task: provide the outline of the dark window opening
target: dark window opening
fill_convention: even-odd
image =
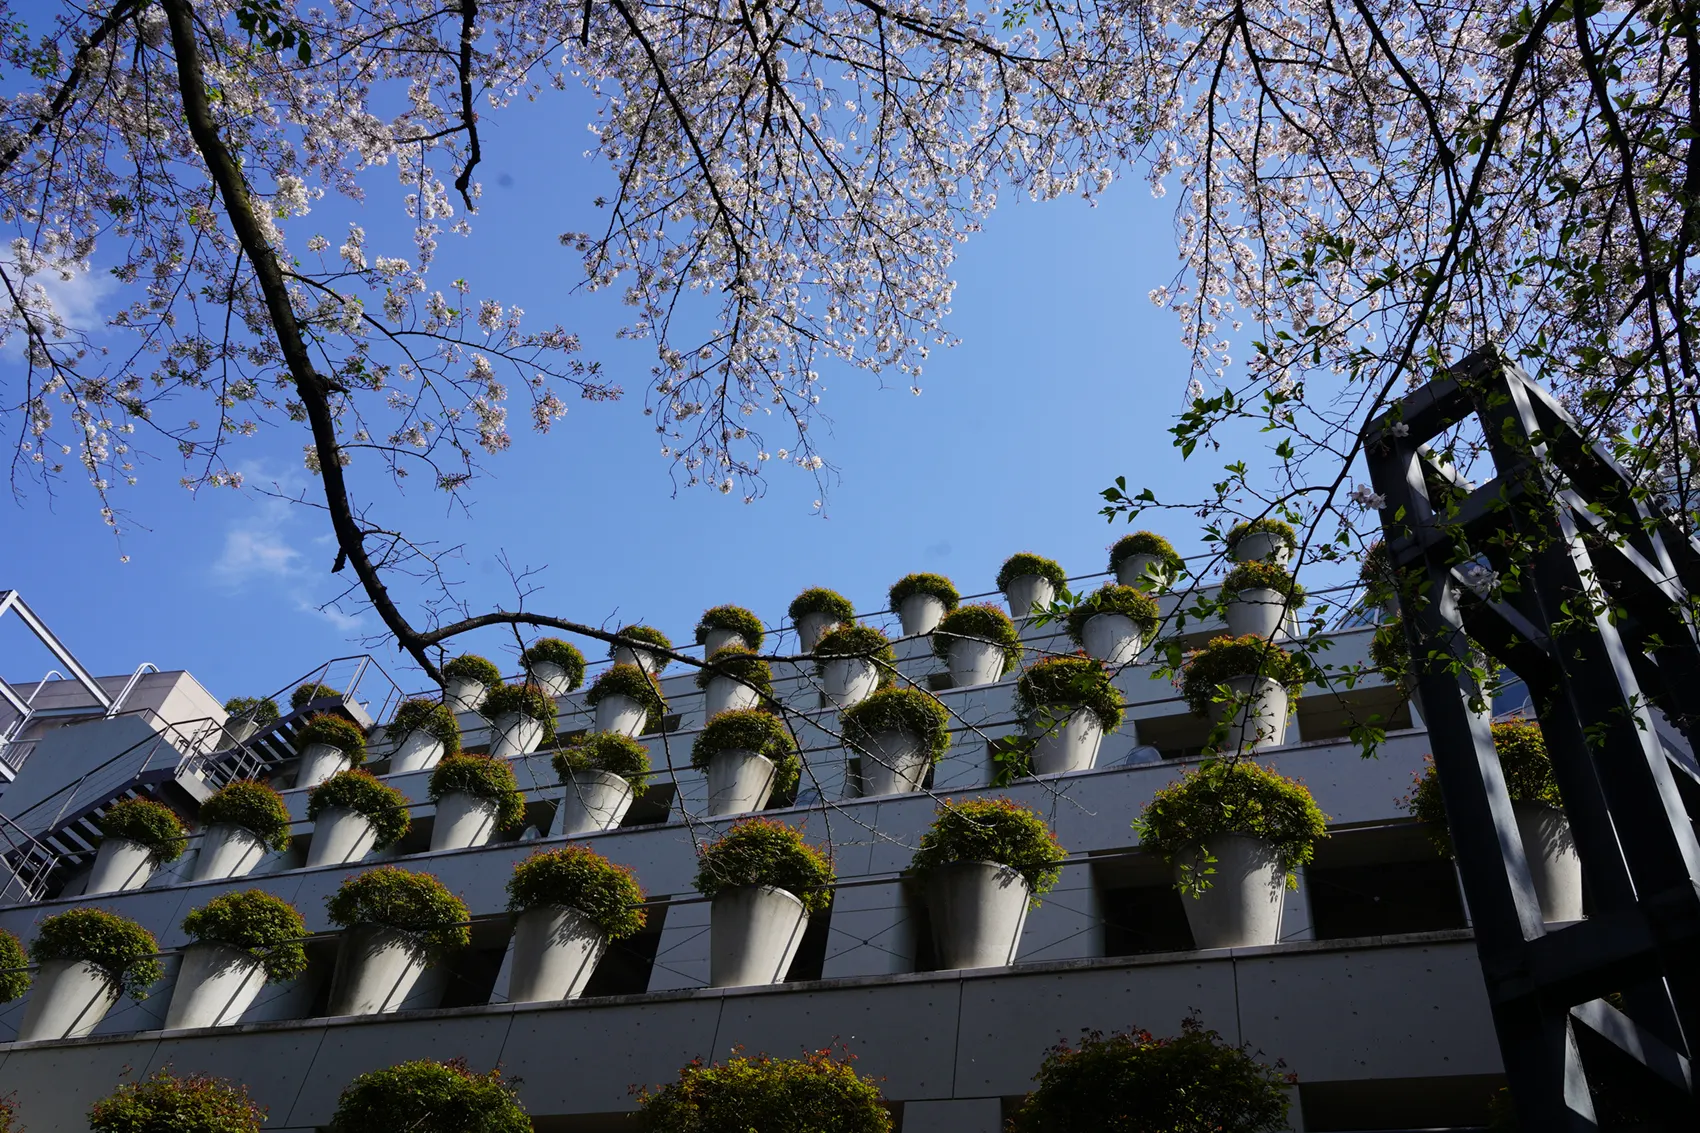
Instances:
[[[676,787],[671,783],[652,783],[641,793],[637,795],[620,824],[621,828],[666,823],[670,819]]]
[[[682,721],[682,713],[672,713],[661,717],[658,722],[653,715],[647,719],[643,734],[647,735],[675,733],[680,729]]]
[[[824,962],[829,938],[831,909],[810,916],[801,941],[783,982],[797,982],[823,979]]]
[[[441,962],[445,968],[446,979],[440,1006],[445,1008],[479,1006],[489,1003],[506,954],[505,940],[500,947],[470,947],[456,950]]]
[[[1171,885],[1161,884],[1106,889],[1101,895],[1101,910],[1104,928],[1104,954],[1109,957],[1192,950],[1194,945],[1183,902],[1187,898]]]
[[[582,995],[586,998],[647,993],[668,907],[662,903],[647,905],[648,920],[643,930],[623,940],[612,942],[587,983]]]
[[[1323,868],[1310,866],[1305,875],[1315,935],[1319,940],[1401,934],[1464,928],[1465,920],[1452,861],[1438,856],[1425,860]]]
[[[926,675],[928,691],[938,692],[947,690],[954,687],[951,675],[947,672],[939,672]]]

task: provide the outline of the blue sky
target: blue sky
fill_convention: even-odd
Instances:
[[[779,468],[766,497],[750,505],[699,488],[674,494],[668,465],[641,410],[649,347],[612,341],[624,311],[609,297],[568,294],[579,268],[554,234],[593,225],[601,173],[585,164],[571,101],[555,100],[497,121],[486,137],[485,202],[470,242],[444,237],[444,280],[463,269],[483,292],[524,306],[533,325],[561,321],[629,392],[623,403],[577,403],[547,438],[516,430],[513,450],[490,462],[470,516],[445,512],[441,498],[421,489],[404,504],[414,536],[465,547],[462,598],[476,610],[512,599],[498,551],[520,566],[546,567],[530,607],[585,622],[646,620],[684,642],[703,607],[734,601],[777,623],[792,595],[811,584],[838,588],[864,609],[880,608],[888,584],[913,569],[948,573],[964,592],[988,590],[1003,558],[1020,549],[1050,555],[1074,573],[1103,569],[1106,546],[1126,528],[1106,526],[1097,493],[1118,475],[1176,497],[1199,496],[1223,460],[1202,453],[1183,463],[1167,436],[1189,378],[1174,313],[1152,307],[1146,293],[1173,278],[1172,200],[1154,200],[1142,179],[1122,180],[1093,209],[1080,201],[1006,203],[960,255],[952,325],[964,344],[932,356],[919,397],[859,372],[827,370],[819,445],[840,470],[820,518],[811,506],[819,494],[807,473]],[[313,606],[335,592],[328,536],[313,514],[252,493],[184,493],[170,458],[145,467],[142,484],[121,497],[132,512],[123,561],[91,498],[71,483],[52,501],[39,492],[0,504],[0,588],[17,588],[91,669],[125,673],[143,661],[190,670],[219,697],[269,692],[330,657],[358,651],[377,619],[321,614]],[[304,436],[276,433],[257,439],[240,459],[252,482],[309,485],[299,459]],[[19,627],[0,625],[0,664],[11,679],[36,678],[46,664],[20,647]],[[1198,520],[1174,512],[1151,520],[1185,552],[1197,549]],[[362,220],[376,232],[393,212],[393,181],[378,180]],[[466,646],[500,659],[512,638],[493,631]],[[372,650],[398,678],[408,669],[392,647]],[[1269,462],[1261,452],[1234,453],[1258,469]],[[326,217],[317,230],[336,235],[341,224]]]

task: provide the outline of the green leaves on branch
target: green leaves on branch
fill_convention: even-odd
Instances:
[[[1141,589],[1109,582],[1079,603],[1068,613],[1067,630],[1072,641],[1078,646],[1083,646],[1085,626],[1092,617],[1102,614],[1118,614],[1129,618],[1137,628],[1143,641],[1149,641],[1159,625],[1160,617],[1158,603]]]
[[[1550,757],[1539,724],[1531,720],[1515,719],[1491,725],[1491,732],[1508,796],[1512,802],[1533,803],[1561,809],[1562,800],[1552,769]],[[1412,816],[1427,824],[1431,839],[1442,855],[1449,856],[1453,853],[1439,777],[1431,756],[1427,758],[1425,772],[1415,777],[1413,793],[1406,802]]]
[[[1202,717],[1208,716],[1212,705],[1220,703],[1229,695],[1224,686],[1235,677],[1261,676],[1275,680],[1286,688],[1292,696],[1309,681],[1311,671],[1307,662],[1263,638],[1249,634],[1236,638],[1224,635],[1214,639],[1186,659],[1182,684],[1183,695],[1195,715]]]
[[[1273,591],[1287,599],[1288,609],[1301,609],[1306,603],[1306,591],[1285,568],[1272,562],[1254,561],[1239,564],[1224,578],[1218,600],[1224,603],[1234,601],[1243,591],[1263,589]]]
[[[1113,683],[1108,668],[1100,661],[1082,656],[1047,658],[1029,667],[1018,680],[1015,701],[1017,713],[1027,720],[1046,721],[1064,718],[1080,707],[1093,712],[1106,734],[1114,732],[1123,721],[1125,700]]]
[[[1171,578],[1185,573],[1185,561],[1175,550],[1170,542],[1159,534],[1148,531],[1138,531],[1122,537],[1110,549],[1109,570],[1118,571],[1123,562],[1137,555],[1147,555],[1155,557]]]

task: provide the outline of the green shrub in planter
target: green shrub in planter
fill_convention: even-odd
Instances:
[[[1022,552],[1011,556],[1003,563],[996,577],[997,588],[1001,591],[1006,590],[1015,579],[1030,575],[1048,580],[1058,589],[1064,588],[1067,580],[1066,573],[1060,564],[1049,558],[1026,552]]]
[[[1211,640],[1206,646],[1190,655],[1185,662],[1182,685],[1183,695],[1196,716],[1207,717],[1212,706],[1223,698],[1222,686],[1233,677],[1259,675],[1273,679],[1286,687],[1290,695],[1296,695],[1309,679],[1309,668],[1304,662],[1263,638],[1249,634],[1237,638],[1222,636]]]
[[[16,1124],[16,1112],[14,1104],[14,1095],[0,1095],[0,1133],[24,1133],[22,1127]]]
[[[289,903],[263,890],[251,889],[223,894],[187,914],[181,923],[182,930],[196,943],[220,944],[245,952],[262,961],[268,982],[292,980],[306,970],[307,959],[303,943],[307,930],[301,914]]]
[[[472,680],[494,689],[502,684],[502,676],[499,668],[487,659],[479,655],[467,653],[451,659],[442,665],[441,670],[444,681],[461,680]]]
[[[913,872],[924,881],[932,870],[958,862],[995,862],[1020,872],[1031,888],[1034,908],[1060,877],[1060,865],[1066,854],[1041,816],[1035,811],[1002,797],[958,801],[947,799],[940,804],[931,827],[922,837],[912,861]]]
[[[1123,720],[1124,698],[1112,682],[1109,671],[1101,661],[1078,655],[1048,658],[1029,667],[1018,680],[1015,703],[1018,714],[1025,718],[1066,715],[1080,707],[1090,709],[1097,717],[1105,734],[1115,732]]]
[[[137,1000],[146,998],[148,987],[162,977],[163,971],[157,957],[159,947],[153,935],[134,921],[103,909],[80,907],[43,919],[28,950],[36,963],[58,960],[87,963],[102,972],[114,989]]]
[[[368,772],[360,769],[352,769],[338,773],[310,790],[307,813],[310,820],[316,821],[326,809],[337,808],[357,812],[369,820],[375,831],[374,849],[382,849],[394,844],[407,834],[411,824],[408,800],[402,792],[383,783]]]
[[[1142,642],[1149,642],[1160,622],[1159,608],[1155,599],[1135,587],[1108,583],[1079,603],[1068,615],[1067,631],[1072,641],[1078,646],[1084,645],[1084,627],[1092,617],[1102,614],[1117,614],[1127,617],[1138,627]]]
[[[1232,1046],[1191,1018],[1183,1020],[1181,1036],[1158,1039],[1142,1029],[1106,1035],[1089,1030],[1076,1048],[1065,1042],[1048,1051],[1036,1076],[1038,1086],[1017,1109],[1009,1125],[1010,1133],[1266,1133],[1287,1130],[1291,1075],[1260,1062],[1244,1047]]]
[[[653,656],[657,674],[662,671],[670,664],[669,658],[652,650],[672,650],[672,644],[669,638],[659,630],[646,625],[636,625],[620,628],[616,635],[623,640],[619,643],[639,649],[650,649]],[[610,644],[610,658],[614,655],[616,644]]]
[[[711,719],[694,741],[691,754],[691,766],[704,771],[714,756],[727,750],[746,750],[770,759],[775,767],[772,797],[785,797],[797,785],[801,767],[794,739],[785,725],[777,716],[760,709],[736,709],[719,713]]]
[[[1231,553],[1241,540],[1247,536],[1256,533],[1267,533],[1275,536],[1291,550],[1297,550],[1297,537],[1293,527],[1284,521],[1270,517],[1265,517],[1237,523],[1230,529],[1226,539],[1227,550]]]
[[[734,605],[723,605],[710,608],[703,613],[695,629],[695,640],[698,645],[706,644],[708,633],[713,630],[736,632],[751,651],[759,651],[765,639],[765,628],[760,618],[748,609]]]
[[[1003,648],[1005,658],[1003,672],[1008,673],[1017,665],[1023,653],[1016,629],[1010,617],[998,607],[990,604],[973,604],[959,607],[946,615],[935,630],[932,637],[932,648],[935,655],[942,659],[948,659],[951,644],[958,637],[994,642]]]
[[[864,747],[878,734],[890,731],[904,731],[918,736],[928,747],[932,764],[936,765],[948,750],[951,742],[949,712],[935,697],[917,688],[888,688],[877,692],[841,713],[841,726],[845,739],[858,748]]]
[[[524,669],[529,673],[536,664],[549,663],[558,666],[568,674],[568,691],[581,687],[586,669],[586,660],[582,652],[570,643],[558,638],[543,638],[534,642],[522,652],[520,659]]]
[[[461,737],[456,715],[453,709],[441,701],[429,698],[411,698],[400,705],[386,731],[391,740],[399,740],[417,730],[443,743],[445,755],[457,754],[461,749]]]
[[[298,753],[311,744],[324,744],[339,749],[356,766],[364,762],[367,754],[365,733],[357,724],[344,717],[331,714],[318,714],[310,718],[296,733],[293,743]]]
[[[1225,603],[1235,600],[1243,590],[1266,589],[1288,597],[1290,609],[1300,609],[1306,604],[1306,591],[1285,568],[1271,562],[1255,561],[1238,564],[1230,571],[1222,583],[1219,600]]]
[[[1514,802],[1538,803],[1561,808],[1562,802],[1543,735],[1538,724],[1531,720],[1510,720],[1491,725],[1491,732],[1509,798]],[[1448,832],[1447,817],[1436,768],[1430,756],[1425,758],[1426,770],[1415,778],[1413,793],[1407,801],[1408,812],[1426,824],[1429,834],[1442,856],[1451,856],[1453,851]]]
[[[499,685],[491,690],[477,711],[487,719],[493,721],[505,713],[516,713],[544,724],[543,743],[550,743],[554,741],[557,711],[555,700],[536,684]]]
[[[149,799],[131,798],[114,804],[100,817],[99,824],[103,838],[122,838],[148,847],[150,859],[157,864],[171,862],[180,857],[186,847],[186,830],[179,816],[167,806]]]
[[[906,575],[891,586],[888,592],[888,598],[891,610],[897,611],[906,599],[918,594],[932,595],[942,602],[947,612],[956,608],[960,603],[960,596],[957,589],[948,577],[935,573],[919,572]]]
[[[31,978],[28,968],[28,954],[17,937],[4,929],[0,929],[0,1003],[10,1002],[23,996],[31,984]]]
[[[822,636],[814,651],[816,677],[824,676],[827,663],[837,658],[862,658],[874,661],[881,686],[892,683],[896,662],[895,654],[887,637],[882,631],[872,626],[852,623],[838,626]]]
[[[239,827],[253,834],[270,848],[277,851],[287,850],[290,845],[291,821],[287,806],[281,794],[265,783],[252,780],[233,781],[217,791],[201,805],[199,818],[203,825],[225,824]]]
[[[1326,817],[1302,784],[1247,760],[1211,760],[1157,793],[1133,824],[1143,847],[1173,862],[1182,851],[1194,849],[1209,837],[1220,834],[1242,834],[1264,839],[1274,846],[1289,888],[1297,888],[1296,870],[1313,859],[1315,842],[1326,836]],[[1192,876],[1181,887],[1197,889],[1208,882]]]
[[[329,1128],[334,1133],[532,1133],[532,1123],[518,1099],[515,1087],[503,1081],[499,1068],[480,1075],[471,1071],[463,1058],[442,1062],[418,1060],[359,1075],[343,1090]]]
[[[636,665],[616,664],[604,671],[592,684],[585,697],[586,703],[593,707],[602,699],[611,695],[623,695],[645,706],[652,721],[666,713],[667,703],[660,689],[659,682]]]
[[[651,1133],[890,1133],[894,1125],[875,1080],[856,1074],[850,1056],[837,1057],[828,1049],[789,1059],[735,1057],[722,1064],[694,1061],[681,1069],[678,1082],[638,1094],[641,1127]]]
[[[409,871],[391,866],[382,866],[349,876],[325,902],[331,920],[342,927],[380,926],[405,933],[436,956],[469,944],[468,907],[430,874]]]
[[[827,614],[837,621],[853,621],[855,617],[854,605],[841,594],[826,588],[815,587],[802,591],[788,606],[788,615],[793,624],[801,618],[810,614],[821,613]]]
[[[1170,542],[1162,536],[1150,531],[1138,531],[1122,537],[1110,548],[1109,569],[1114,573],[1124,561],[1136,555],[1155,555],[1173,578],[1185,573],[1184,559],[1177,553]]]
[[[225,701],[224,708],[231,719],[247,718],[252,720],[262,729],[276,722],[280,717],[280,711],[275,701],[269,698],[235,697]]]
[[[725,890],[751,886],[777,887],[795,895],[811,913],[822,911],[830,904],[836,877],[830,857],[806,843],[799,832],[792,827],[764,818],[749,818],[733,824],[720,839],[703,847],[699,853],[699,869],[693,884],[704,896],[711,897]]]
[[[554,905],[575,908],[599,926],[612,943],[630,937],[646,925],[645,895],[630,869],[616,864],[589,847],[570,845],[551,851],[539,851],[517,865],[507,883],[509,912],[517,914],[542,906]]]
[[[513,829],[523,821],[525,813],[525,799],[518,786],[511,764],[507,761],[476,755],[447,756],[434,767],[429,783],[429,797],[435,802],[452,793],[460,792],[497,804],[496,825],[499,830]]]
[[[321,683],[309,682],[298,687],[292,694],[290,700],[292,709],[298,710],[316,700],[331,698],[340,699],[342,694],[337,690]]]
[[[196,1075],[179,1077],[164,1068],[147,1079],[122,1085],[116,1092],[95,1103],[88,1113],[89,1133],[259,1133],[267,1111],[250,1100],[245,1087],[219,1079]]]
[[[626,779],[637,793],[642,792],[651,774],[651,764],[647,747],[639,741],[617,733],[592,733],[575,745],[556,752],[551,761],[562,783],[566,783],[574,772],[594,770],[609,772]]]
[[[695,680],[698,689],[706,689],[710,681],[717,676],[732,677],[745,686],[753,687],[764,700],[772,700],[772,676],[770,666],[750,649],[734,644],[716,651],[698,671]]]

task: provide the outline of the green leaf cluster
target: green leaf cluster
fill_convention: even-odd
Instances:
[[[643,791],[651,772],[651,763],[647,747],[642,743],[619,733],[592,733],[577,744],[555,752],[552,763],[562,783],[566,783],[574,772],[594,770],[612,773],[628,780],[636,793]]]
[[[555,738],[557,710],[555,700],[536,684],[522,683],[509,685],[499,685],[491,690],[479,708],[480,714],[492,721],[505,714],[515,713],[544,724],[543,743],[551,743]]]
[[[1536,803],[1562,808],[1562,800],[1552,769],[1550,757],[1538,722],[1518,719],[1494,724],[1490,728],[1509,798],[1514,802]],[[1428,825],[1429,835],[1442,855],[1451,856],[1452,850],[1446,813],[1437,770],[1430,755],[1426,760],[1425,772],[1416,777],[1413,792],[1407,803],[1409,814]]]
[[[157,958],[159,947],[153,935],[136,922],[106,910],[92,907],[79,907],[43,919],[37,926],[37,934],[30,946],[30,954],[37,963],[55,960],[87,963],[101,971],[114,989],[137,1000],[146,998],[148,987],[163,977],[163,970]]]
[[[698,645],[706,644],[708,634],[712,629],[736,632],[751,651],[759,651],[765,639],[765,627],[760,618],[748,609],[734,605],[721,605],[704,610],[695,629],[695,640]]]
[[[201,805],[199,817],[203,825],[225,824],[239,827],[253,834],[273,850],[282,851],[290,847],[291,819],[283,796],[267,784],[253,780],[233,781],[219,789]]]
[[[1109,671],[1101,661],[1083,656],[1063,656],[1045,659],[1029,667],[1018,680],[1015,701],[1018,714],[1029,721],[1070,714],[1076,708],[1086,707],[1095,714],[1106,734],[1114,732],[1123,720],[1125,699],[1113,683]]]
[[[447,704],[435,699],[420,697],[404,701],[398,708],[387,730],[390,737],[399,741],[412,732],[421,731],[444,744],[444,754],[451,755],[461,751],[461,737],[456,714]]]
[[[681,1070],[678,1082],[639,1095],[640,1121],[647,1133],[743,1133],[747,1130],[763,1133],[892,1133],[892,1118],[873,1079],[856,1074],[850,1057],[835,1058],[829,1049],[790,1059],[735,1057],[722,1064],[690,1063]]]
[[[764,700],[772,700],[772,675],[770,666],[750,649],[732,643],[716,651],[698,671],[694,681],[699,689],[705,689],[714,677],[728,677],[756,690]]]
[[[958,638],[988,641],[1000,646],[1004,653],[1004,672],[1008,674],[1018,663],[1024,651],[1012,620],[1004,611],[991,603],[960,606],[946,615],[932,634],[932,651],[942,659],[948,659],[951,645]]]
[[[613,695],[622,695],[643,705],[651,717],[663,716],[667,710],[667,703],[657,680],[637,666],[629,664],[615,664],[603,672],[592,684],[585,697],[586,703],[593,707],[606,697]]]
[[[637,934],[646,925],[645,895],[631,869],[614,863],[589,847],[569,845],[550,851],[539,851],[517,865],[507,883],[508,909],[515,914],[544,906],[566,906],[577,910],[599,926],[612,943]]]
[[[472,680],[492,688],[502,684],[502,676],[498,667],[487,659],[479,655],[467,653],[451,659],[442,665],[441,670],[444,681]]]
[[[394,844],[407,834],[411,824],[408,800],[402,792],[381,782],[369,772],[357,768],[338,773],[309,791],[308,817],[315,822],[325,810],[333,808],[348,810],[361,814],[372,824],[375,834],[374,849],[382,849]]]
[[[1030,887],[1035,908],[1043,894],[1049,891],[1060,878],[1060,865],[1067,854],[1039,813],[1000,796],[959,801],[946,799],[938,807],[932,825],[923,836],[911,862],[914,873],[924,880],[935,869],[958,862],[995,862],[1020,872]]]
[[[831,887],[837,879],[829,857],[803,840],[801,833],[788,825],[762,818],[750,818],[733,824],[720,839],[702,848],[699,854],[699,869],[693,885],[708,898],[731,889],[753,886],[775,887],[794,894],[811,913],[822,911],[831,903]]]
[[[332,698],[340,699],[342,694],[337,690],[321,683],[311,682],[302,685],[295,689],[291,696],[290,701],[292,709],[297,710],[316,700]]]
[[[468,908],[432,875],[385,865],[346,877],[338,891],[325,899],[330,919],[341,927],[372,926],[389,928],[410,936],[435,955],[469,944]]]
[[[524,820],[526,799],[519,789],[511,764],[507,761],[478,755],[453,755],[442,759],[433,770],[428,789],[430,798],[435,802],[452,793],[465,793],[497,804],[496,825],[501,831],[515,828]]]
[[[1306,604],[1306,591],[1285,568],[1273,562],[1253,561],[1239,564],[1225,576],[1218,599],[1224,603],[1234,601],[1242,591],[1257,589],[1270,590],[1289,598],[1289,609],[1300,609]]]
[[[99,824],[103,838],[120,838],[148,847],[150,859],[157,864],[174,861],[182,855],[187,843],[186,830],[179,816],[168,807],[151,799],[131,798],[111,805],[100,817]]]
[[[247,953],[262,961],[268,982],[281,982],[295,978],[306,970],[307,960],[303,942],[308,933],[303,918],[293,905],[263,890],[251,889],[223,894],[188,913],[181,923],[182,930],[196,942],[224,945]]]
[[[875,627],[857,623],[839,625],[822,636],[814,651],[814,667],[817,677],[823,676],[828,662],[840,658],[861,658],[875,662],[881,686],[891,683],[896,664],[896,658],[889,639],[882,631]]]
[[[1230,554],[1242,539],[1251,534],[1264,533],[1274,535],[1291,550],[1297,550],[1297,538],[1294,528],[1284,521],[1271,517],[1264,517],[1236,523],[1230,530],[1225,541]]]
[[[931,761],[935,766],[948,750],[951,743],[950,713],[937,698],[920,689],[906,687],[882,689],[841,713],[841,725],[845,739],[855,748],[864,749],[874,736],[891,731],[906,732],[920,739],[928,748]]]
[[[250,1100],[245,1087],[219,1079],[195,1075],[180,1078],[164,1068],[145,1080],[123,1084],[116,1092],[95,1103],[88,1113],[89,1133],[259,1133],[267,1111]]]
[[[10,932],[0,928],[0,1004],[16,1000],[25,994],[32,982],[28,967],[28,955],[20,940]]]
[[[331,1133],[497,1133],[531,1133],[533,1126],[518,1098],[516,1088],[503,1080],[499,1068],[480,1075],[471,1071],[463,1058],[446,1061],[416,1060],[357,1076],[341,1094],[330,1127]]]
[[[1155,555],[1172,578],[1185,572],[1184,560],[1165,537],[1150,531],[1138,531],[1122,537],[1110,548],[1109,569],[1116,572],[1124,561],[1136,555]]]
[[[795,786],[800,776],[801,767],[794,738],[781,719],[766,711],[754,708],[729,710],[715,715],[694,741],[691,754],[691,766],[704,771],[714,756],[726,751],[743,750],[766,757],[775,764],[773,795],[783,797]]]
[[[558,638],[543,638],[534,642],[521,653],[522,666],[528,673],[537,665],[546,663],[556,665],[568,674],[568,691],[578,688],[582,684],[587,663],[583,653],[570,643]]]
[[[847,598],[835,591],[826,588],[817,587],[804,590],[788,606],[788,616],[793,623],[810,614],[822,613],[830,615],[835,621],[853,621],[855,616],[854,606]]]
[[[280,711],[275,701],[269,698],[243,697],[233,697],[225,702],[224,709],[229,717],[233,719],[245,717],[251,719],[262,729],[276,722],[280,717]]]
[[[1198,848],[1207,838],[1220,834],[1244,834],[1272,842],[1290,889],[1297,886],[1296,870],[1313,860],[1315,842],[1326,836],[1327,819],[1303,784],[1247,760],[1211,760],[1157,793],[1133,824],[1142,846],[1173,862],[1180,853]]]
[[[366,735],[361,727],[345,717],[332,714],[318,714],[313,716],[295,733],[294,746],[299,753],[312,744],[323,744],[339,749],[356,766],[364,762],[366,758]]]
[[[1234,677],[1259,675],[1278,681],[1294,696],[1309,680],[1310,670],[1304,662],[1266,639],[1248,634],[1237,638],[1220,635],[1189,656],[1185,662],[1182,686],[1183,695],[1196,716],[1208,716],[1211,706],[1221,700],[1224,694],[1221,686]]]
[[[1067,579],[1066,573],[1060,564],[1053,560],[1033,553],[1023,552],[1011,556],[1003,563],[996,577],[997,588],[1004,592],[1015,579],[1031,575],[1046,579],[1059,589],[1065,586]]]
[[[905,599],[918,594],[927,594],[938,598],[944,605],[947,612],[956,608],[960,602],[960,596],[957,589],[948,577],[936,573],[919,572],[906,575],[891,586],[888,592],[888,599],[892,610],[897,611]]]
[[[1390,554],[1384,541],[1378,539],[1371,543],[1365,551],[1361,560],[1359,576],[1364,585],[1364,598],[1368,603],[1379,604],[1397,596],[1397,580],[1392,565]]]
[[[1093,617],[1102,614],[1118,614],[1129,618],[1139,630],[1142,641],[1149,641],[1159,625],[1160,615],[1157,601],[1136,587],[1107,583],[1070,610],[1066,631],[1077,646],[1083,645],[1085,624]]]
[[[610,644],[610,657],[615,656],[615,650],[622,644],[634,649],[649,650],[657,674],[665,670],[671,660],[660,653],[653,653],[653,649],[672,650],[672,642],[662,631],[646,625],[635,625],[621,628],[616,635],[623,640]]]

